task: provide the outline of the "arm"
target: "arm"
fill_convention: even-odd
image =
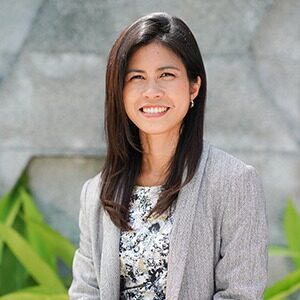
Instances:
[[[94,264],[92,254],[92,247],[90,235],[89,220],[86,208],[86,204],[87,192],[90,181],[89,179],[83,186],[81,193],[80,202],[79,224],[80,232],[80,238],[79,249],[76,250],[75,255],[73,261],[73,280],[71,286],[69,290],[69,299],[74,300],[79,299],[100,300],[100,296],[99,289],[94,268]]]
[[[220,259],[215,268],[215,278],[216,292],[213,299],[218,300],[224,299],[253,300],[263,299],[263,293],[267,283],[267,266],[268,262],[267,249],[267,223],[265,202],[263,190],[261,182],[254,168],[248,165],[239,176],[233,180],[231,188],[228,195],[223,217],[221,231],[221,242]]]

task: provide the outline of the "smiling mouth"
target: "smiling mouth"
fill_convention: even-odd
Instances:
[[[169,107],[155,106],[151,107],[144,107],[140,108],[140,111],[146,114],[154,114],[152,115],[158,114],[162,114],[168,111],[169,109]]]

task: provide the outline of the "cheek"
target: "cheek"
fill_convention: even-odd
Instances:
[[[134,93],[135,94],[133,89],[131,88],[124,88],[123,93],[123,101],[129,104],[129,103],[133,101],[134,97]]]
[[[124,95],[123,93],[123,103],[125,111],[126,114],[131,121],[133,121],[135,110],[134,101],[132,101],[132,96],[131,98],[128,94]]]
[[[128,117],[130,117],[131,113],[131,107],[127,100],[128,99],[123,98],[123,103],[125,111]]]
[[[130,104],[130,100],[132,97],[131,98],[130,93],[128,89],[124,89],[123,92],[122,96],[123,98],[123,103],[126,110],[129,108]]]
[[[140,95],[139,91],[135,88],[136,89],[130,88],[124,88],[123,93],[123,100],[124,106],[126,111],[136,111],[138,108],[140,103],[140,99],[139,95]]]
[[[189,98],[189,84],[187,82],[183,81],[177,81],[176,83],[172,84],[172,87],[168,90],[173,92],[172,93],[172,94],[180,96],[185,98]]]

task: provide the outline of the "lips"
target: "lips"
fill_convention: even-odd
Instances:
[[[144,106],[140,108],[141,113],[142,112],[144,116],[155,117],[163,116],[169,109],[171,107],[163,106]]]
[[[154,107],[142,107],[141,110],[142,112],[147,113],[151,113],[155,114],[156,113],[160,113],[164,112],[168,110],[168,107],[156,106]]]

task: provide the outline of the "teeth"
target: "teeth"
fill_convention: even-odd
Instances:
[[[152,114],[164,112],[169,108],[165,107],[145,107],[141,110],[143,110],[143,112],[148,113],[152,113]]]

